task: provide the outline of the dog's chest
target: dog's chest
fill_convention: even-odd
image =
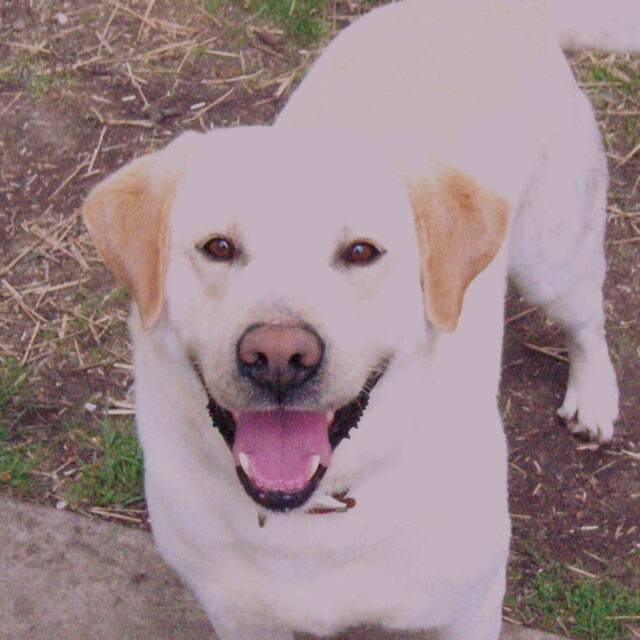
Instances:
[[[365,499],[350,511],[342,514],[269,517],[261,530],[255,518],[250,524],[251,528],[237,545],[222,545],[203,554],[199,564],[210,562],[209,580],[218,584],[216,609],[231,607],[243,610],[242,617],[249,620],[269,620],[273,625],[289,627],[319,636],[326,636],[355,625],[379,625],[389,628],[415,628],[437,624],[451,615],[451,603],[458,600],[460,590],[466,588],[467,577],[460,567],[474,563],[479,556],[471,550],[473,541],[461,549],[454,533],[447,544],[431,522],[444,514],[426,513],[417,518],[405,509],[378,505],[368,510]],[[467,557],[467,548],[475,558]]]
[[[432,618],[446,607],[446,586],[442,582],[444,565],[435,555],[431,558],[432,572],[425,565],[430,551],[424,547],[417,549],[418,540],[415,531],[398,539],[396,535],[371,546],[366,546],[373,540],[366,529],[355,529],[349,539],[340,534],[342,527],[337,527],[334,533],[323,533],[317,537],[307,530],[297,535],[299,545],[296,553],[289,553],[293,546],[292,540],[283,540],[281,553],[257,549],[247,555],[247,550],[228,556],[229,569],[233,568],[235,589],[226,591],[230,599],[237,595],[236,606],[247,607],[246,615],[253,619],[272,619],[274,623],[323,636],[354,625],[369,624],[391,627],[414,626],[417,612],[420,618]],[[329,545],[327,536],[331,536],[333,543]],[[322,526],[324,532],[331,528]],[[308,516],[312,518],[327,516]]]

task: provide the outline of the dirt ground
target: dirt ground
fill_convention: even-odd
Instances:
[[[197,0],[109,0],[102,2],[42,0],[5,0],[0,6],[0,359],[27,369],[32,396],[12,422],[13,437],[61,444],[47,451],[47,468],[72,470],[77,460],[94,455],[89,442],[61,437],[71,421],[97,419],[101,411],[116,415],[131,414],[131,354],[126,332],[127,296],[99,262],[79,216],[79,206],[92,185],[125,161],[162,145],[181,130],[271,122],[318,51],[301,48],[244,10],[242,2],[225,3],[213,13]],[[519,577],[536,570],[532,547],[582,574],[614,576],[632,587],[640,582],[640,168],[640,58],[584,52],[573,56],[574,67],[593,102],[605,137],[612,176],[607,241],[609,272],[605,289],[609,342],[621,388],[621,415],[612,444],[599,448],[571,436],[555,416],[568,373],[562,337],[556,328],[512,290],[506,305],[507,326],[501,398],[510,450],[510,487],[514,537],[512,590],[517,598]],[[357,1],[327,2],[328,21],[334,29],[347,24],[362,9]],[[44,482],[30,499],[53,504],[60,500],[60,482]]]

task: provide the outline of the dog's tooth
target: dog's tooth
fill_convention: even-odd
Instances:
[[[240,464],[244,472],[249,478],[251,477],[250,472],[250,465],[248,457],[246,453],[242,452],[238,456]]]
[[[316,472],[320,464],[320,456],[317,454],[312,457],[311,462],[309,473],[307,479],[307,481],[311,479]]]
[[[326,413],[326,419],[329,424],[331,424],[333,421],[335,414],[335,412],[334,411],[330,411]]]

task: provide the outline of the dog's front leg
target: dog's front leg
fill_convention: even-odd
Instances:
[[[437,640],[499,640],[502,624],[502,602],[505,590],[505,566],[499,572],[493,583],[485,594],[479,598],[479,602],[474,598],[469,598],[470,602],[476,601],[478,606],[472,607],[461,611],[455,621],[443,628],[438,629]]]

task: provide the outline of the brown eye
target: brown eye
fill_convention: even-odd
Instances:
[[[346,265],[364,266],[370,264],[379,258],[383,253],[375,246],[371,243],[363,241],[358,241],[348,246],[342,256],[342,260]]]
[[[207,241],[201,248],[206,257],[216,261],[232,261],[236,256],[236,249],[234,244],[230,239],[223,237],[216,237]]]

